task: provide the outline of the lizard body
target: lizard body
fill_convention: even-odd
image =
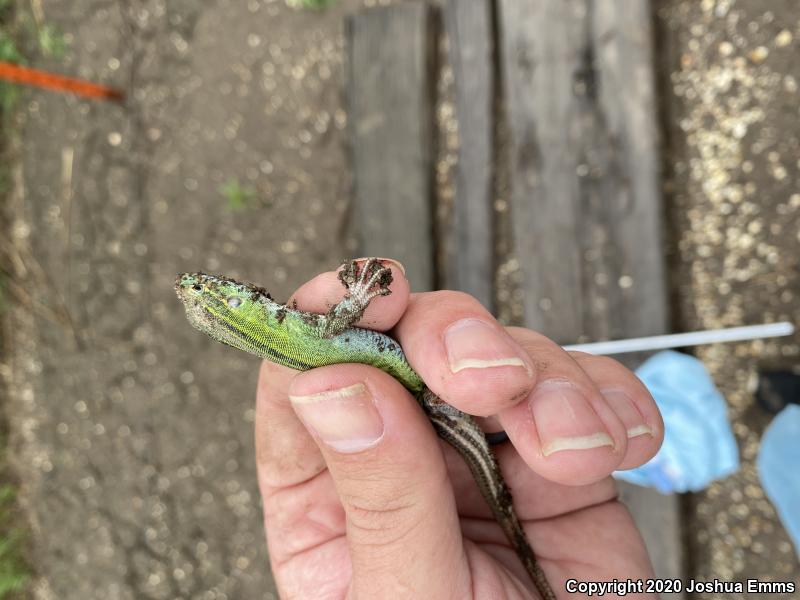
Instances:
[[[445,403],[434,394],[409,364],[399,344],[388,335],[354,326],[373,297],[390,294],[391,272],[376,259],[368,259],[362,268],[354,261],[346,264],[338,276],[349,293],[325,315],[301,311],[276,302],[262,288],[223,277],[197,273],[185,273],[178,276],[174,287],[185,307],[188,320],[196,328],[218,341],[285,366],[300,370],[341,363],[360,363],[377,367],[394,377],[416,397],[440,437],[456,449],[466,462],[492,512],[544,600],[556,600],[513,508],[511,496],[485,434],[473,417]]]

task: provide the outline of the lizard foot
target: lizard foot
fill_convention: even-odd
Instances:
[[[338,275],[340,281],[349,292],[349,296],[363,298],[360,302],[366,307],[371,299],[377,296],[390,294],[389,286],[393,279],[390,268],[384,267],[378,258],[368,258],[361,269],[355,259],[343,265]]]
[[[344,264],[338,275],[339,280],[347,290],[345,297],[330,309],[325,317],[324,327],[322,333],[322,337],[331,337],[354,325],[362,316],[369,304],[375,297],[389,295],[391,291],[389,287],[393,279],[391,270],[383,265],[378,258],[368,258],[361,268],[355,259]]]

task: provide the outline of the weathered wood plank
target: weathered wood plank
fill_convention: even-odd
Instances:
[[[432,102],[433,24],[429,7],[425,3],[410,2],[399,5],[366,9],[348,18],[346,26],[349,66],[347,87],[354,174],[355,207],[353,213],[359,239],[359,254],[395,257],[404,263],[413,289],[419,291],[434,289],[435,281],[433,238],[432,178],[433,118]]]
[[[576,217],[578,181],[575,174],[578,135],[576,129],[577,108],[572,76],[578,72],[582,63],[582,18],[576,13],[583,3],[576,0],[545,0],[534,2],[518,0],[501,0],[498,4],[502,71],[508,123],[511,134],[510,146],[511,204],[515,248],[524,276],[525,321],[527,325],[561,342],[574,341],[582,331],[582,301],[580,275],[580,247],[576,243],[578,222]]]
[[[511,141],[511,207],[517,255],[523,270],[526,324],[562,342],[583,338],[599,339],[665,333],[668,315],[661,238],[661,201],[658,180],[658,152],[652,67],[649,4],[622,0],[595,2],[588,0],[499,0],[502,64]],[[659,577],[681,577],[682,560],[678,500],[645,490],[624,485],[625,498],[643,534]]]
[[[445,268],[444,287],[461,290],[473,295],[485,306],[491,310],[493,305],[492,187],[494,78],[492,60],[492,14],[489,0],[447,0],[444,11],[444,20],[449,42],[449,58],[453,68],[459,141],[458,161],[455,178],[456,190],[452,216],[452,227],[447,240],[447,264]]]
[[[567,1],[522,2],[517,0],[500,1],[504,81],[512,143],[512,208],[517,255],[538,259],[520,261],[525,274],[526,318],[528,324],[566,343],[582,335],[596,339],[626,335],[644,335],[663,331],[666,324],[666,307],[649,301],[665,294],[662,254],[656,141],[648,11],[644,3]]]
[[[610,337],[629,337],[659,334],[667,331],[668,315],[666,283],[662,237],[662,205],[652,50],[652,28],[649,2],[612,1],[592,3],[591,39],[596,68],[598,117],[606,134],[598,145],[598,151],[606,150],[611,158],[610,168],[603,176],[613,182],[612,194],[602,200],[607,206],[608,244],[614,247],[614,272],[610,285],[617,287],[612,314]]]
[[[623,482],[617,482],[621,501],[628,507],[644,539],[658,578],[681,579],[685,582],[684,555],[682,541],[682,523],[679,497],[674,495],[663,495],[654,490],[637,486]],[[677,600],[686,596],[682,592],[669,594],[662,593],[660,597]]]

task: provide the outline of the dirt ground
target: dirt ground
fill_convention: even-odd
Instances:
[[[171,287],[176,272],[187,270],[222,272],[267,284],[279,299],[315,273],[336,266],[353,248],[345,233],[350,196],[343,90],[343,17],[362,3],[338,0],[326,11],[296,10],[277,0],[138,0],[133,2],[44,0],[38,5],[46,19],[66,35],[70,49],[64,62],[37,64],[125,89],[127,98],[123,106],[31,91],[20,117],[10,208],[16,273],[29,297],[12,312],[11,392],[8,405],[15,465],[22,479],[21,495],[33,529],[34,596],[40,599],[250,599],[275,597],[264,546],[252,443],[253,394],[259,360],[223,349],[187,326]],[[666,153],[665,168],[677,326],[687,329],[800,318],[798,163],[797,80],[798,19],[791,1],[693,2],[656,2]],[[688,540],[692,573],[702,578],[740,579],[753,575],[800,582],[798,561],[758,484],[752,461],[767,417],[756,415],[748,385],[758,364],[796,365],[800,350],[794,340],[722,346],[700,351],[730,402],[745,465],[741,473],[692,498],[687,515],[697,533]]]
[[[800,63],[796,60],[800,34],[796,2],[720,1],[712,2],[658,2],[657,7],[666,156],[665,191],[672,232],[670,245],[673,301],[677,325],[689,330],[788,320],[800,324],[800,164],[797,159],[800,135],[797,116]],[[702,347],[695,352],[705,363],[728,402],[742,463],[739,473],[711,485],[705,492],[688,496],[686,505],[687,553],[690,574],[704,580],[742,581],[751,578],[792,581],[800,588],[798,556],[759,483],[755,465],[761,435],[772,417],[756,406],[753,397],[757,368],[797,368],[800,363],[799,336],[776,340]],[[730,594],[697,594],[698,598],[741,598],[757,596]]]
[[[272,598],[273,586],[264,547],[252,444],[253,396],[259,360],[224,350],[187,326],[171,286],[179,270],[223,272],[269,284],[274,297],[285,297],[313,273],[332,268],[348,255],[342,232],[350,187],[345,162],[342,101],[342,15],[355,6],[343,1],[327,12],[297,11],[280,2],[42,2],[44,17],[66,35],[71,49],[64,64],[40,64],[123,88],[129,96],[122,106],[32,91],[21,118],[22,138],[15,167],[12,235],[30,302],[13,314],[13,394],[9,408],[16,464],[23,477],[22,497],[33,523],[37,597],[65,599]],[[255,192],[249,205],[236,209],[219,189],[232,180]]]

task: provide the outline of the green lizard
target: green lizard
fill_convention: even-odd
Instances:
[[[367,260],[361,269],[355,260],[345,264],[338,276],[347,291],[345,297],[324,315],[305,312],[273,301],[264,289],[247,283],[240,283],[228,278],[198,273],[186,273],[178,276],[175,285],[176,293],[185,306],[187,318],[193,326],[218,341],[288,367],[301,370],[338,363],[361,363],[377,367],[397,379],[416,397],[439,435],[459,452],[466,462],[491,510],[544,600],[555,600],[555,596],[536,558],[512,504],[512,498],[484,433],[473,417],[447,404],[435,395],[408,363],[399,343],[384,334],[354,326],[374,297],[390,294],[391,271],[373,258]]]

